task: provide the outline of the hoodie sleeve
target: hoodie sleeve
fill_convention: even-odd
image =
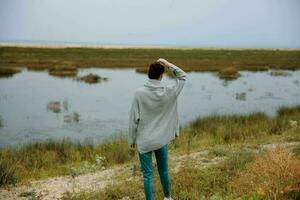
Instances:
[[[181,69],[175,65],[171,63],[169,63],[168,70],[172,72],[172,73],[175,77],[175,79],[176,83],[173,85],[168,86],[168,87],[171,91],[172,94],[177,97],[180,93],[183,88],[183,87],[185,84],[186,79],[187,75],[188,74]]]
[[[136,144],[137,131],[138,123],[140,118],[138,102],[136,96],[135,96],[130,109],[129,114],[129,124],[128,137],[128,141],[129,145]]]

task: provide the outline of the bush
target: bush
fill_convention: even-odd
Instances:
[[[280,199],[285,198],[293,193],[297,190],[300,183],[300,160],[296,158],[294,154],[290,151],[286,149],[280,147],[266,153],[262,156],[257,158],[252,162],[247,165],[245,170],[240,172],[238,178],[234,181],[232,185],[236,189],[237,193],[242,194],[256,192],[264,196],[268,199]],[[299,189],[298,192],[299,195]]]

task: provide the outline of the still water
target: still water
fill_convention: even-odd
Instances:
[[[147,79],[146,74],[136,73],[134,69],[100,69],[91,68],[79,70],[79,76],[91,73],[110,78],[110,80],[95,84],[88,84],[67,78],[50,77],[47,72],[24,71],[12,77],[0,79],[0,117],[1,121],[0,136],[0,147],[23,144],[32,141],[40,140],[68,138],[78,141],[90,140],[96,142],[115,135],[126,134],[128,125],[128,115],[135,88],[142,86]],[[263,112],[272,117],[280,106],[300,105],[300,71],[286,71],[289,76],[271,76],[270,71],[262,72],[251,72],[243,71],[239,79],[231,81],[225,81],[218,78],[214,73],[206,72],[194,72],[188,73],[187,82],[178,99],[178,108],[181,126],[185,126],[194,119],[214,114],[218,115],[227,114],[247,114],[253,112]],[[47,109],[47,104],[54,101],[61,103],[61,110],[57,112]],[[173,84],[174,80],[164,75],[162,84]],[[75,112],[78,120],[72,120]]]

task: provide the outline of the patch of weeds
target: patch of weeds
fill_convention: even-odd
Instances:
[[[175,199],[198,199],[203,195],[207,198],[217,193],[223,195],[230,193],[230,189],[227,185],[241,168],[243,168],[247,163],[251,161],[253,156],[250,152],[246,151],[240,151],[230,154],[229,152],[229,157],[226,161],[214,166],[201,169],[196,167],[192,165],[186,165],[177,173],[172,175],[172,187],[173,195]]]
[[[47,106],[47,111],[49,110],[55,113],[60,113],[61,111],[61,103],[57,101],[52,101],[48,103]]]
[[[141,180],[134,179],[132,180],[127,180],[123,182],[119,183],[114,183],[107,186],[106,189],[98,192],[92,193],[88,193],[74,194],[76,195],[71,194],[65,195],[62,200],[80,200],[84,199],[103,200],[112,200],[121,199],[125,197],[127,198],[125,199],[135,200],[139,200],[144,199],[143,186],[143,184]]]
[[[35,198],[36,196],[36,191],[34,190],[31,191],[23,192],[19,194],[19,197],[26,197],[29,198],[27,197]]]
[[[0,157],[0,186],[12,184],[15,185],[17,181],[16,168],[13,162],[6,160]]]
[[[235,97],[236,100],[245,101],[247,100],[247,93],[245,92],[239,92],[241,93],[237,93],[236,92]]]
[[[95,161],[93,162],[84,161],[82,166],[79,168],[71,168],[70,173],[70,174],[73,178],[81,174],[84,174],[90,172],[94,172],[98,170],[104,170],[105,168],[105,164],[106,160],[105,157],[104,157],[97,155],[95,157]]]
[[[229,147],[221,146],[215,146],[217,147],[212,147],[214,148],[210,149],[209,154],[215,156],[219,157],[223,157],[229,155],[230,151]]]
[[[297,145],[292,148],[293,154],[294,152],[296,156],[300,156],[300,145]]]
[[[67,123],[73,123],[71,122],[78,123],[80,120],[80,114],[77,112],[73,112],[72,114],[64,115],[64,122]]]
[[[243,169],[247,163],[251,162],[255,157],[255,154],[253,152],[245,150],[241,150],[241,151],[236,152],[230,155],[226,163],[226,168],[232,171],[235,171]]]

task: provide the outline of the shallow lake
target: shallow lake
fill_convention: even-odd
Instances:
[[[24,70],[11,78],[0,78],[0,117],[1,121],[0,136],[0,147],[11,145],[16,145],[38,140],[69,138],[78,141],[90,140],[94,142],[98,142],[114,135],[126,134],[128,126],[128,115],[134,91],[137,87],[141,87],[147,79],[146,74],[136,73],[134,69],[108,69],[91,68],[79,70],[79,76],[91,73],[110,78],[110,80],[95,84],[88,84],[67,78],[50,77],[47,72],[40,72]],[[270,116],[274,116],[279,107],[284,106],[300,105],[300,71],[285,71],[288,76],[271,76],[270,71],[260,72],[251,72],[243,71],[237,80],[227,81],[219,79],[214,73],[206,72],[194,72],[188,73],[187,82],[178,99],[178,108],[181,126],[185,126],[194,119],[210,115],[235,114],[247,114],[253,112],[263,112]],[[59,102],[61,111],[54,112],[46,107],[53,101]],[[166,84],[173,84],[174,80],[165,75],[161,83]],[[76,120],[72,119],[76,113]]]

